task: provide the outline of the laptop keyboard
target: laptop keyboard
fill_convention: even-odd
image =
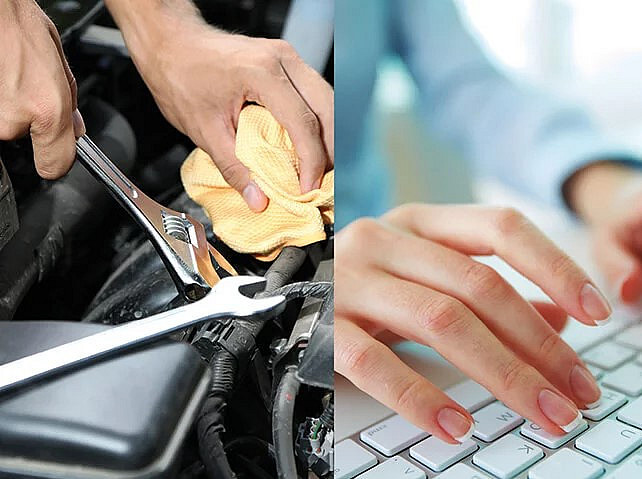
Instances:
[[[476,421],[476,428],[472,439],[457,445],[447,444],[414,426],[398,415],[394,415],[337,444],[335,452],[335,479],[427,479],[513,479],[642,479],[642,324],[636,324],[614,334],[595,345],[586,345],[581,355],[600,384],[603,392],[600,405],[595,409],[583,411],[584,419],[576,429],[563,436],[553,436],[519,415],[494,398],[490,392],[472,380],[466,380],[446,390],[447,394],[469,411]]]

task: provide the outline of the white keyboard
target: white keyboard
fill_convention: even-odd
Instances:
[[[433,479],[595,479],[642,479],[642,324],[636,324],[613,335],[596,345],[589,345],[581,354],[600,384],[603,392],[600,407],[584,412],[584,421],[574,430],[561,437],[548,434],[495,399],[490,392],[469,379],[450,388],[445,392],[472,413],[477,423],[473,438],[460,445],[450,445],[418,429],[396,414],[337,444],[335,451],[335,479]]]

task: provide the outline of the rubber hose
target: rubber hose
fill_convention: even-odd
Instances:
[[[232,470],[224,450],[224,446],[221,436],[225,431],[224,421],[227,399],[232,391],[237,370],[237,359],[225,349],[221,348],[214,355],[210,364],[212,376],[212,386],[197,420],[197,430],[200,455],[209,477],[213,479],[233,479],[237,477]]]
[[[276,455],[277,474],[279,479],[293,479],[298,477],[294,452],[293,426],[295,401],[299,390],[300,384],[296,378],[296,367],[289,367],[281,379],[276,393],[272,416],[272,425],[273,439]]]
[[[296,273],[300,268],[305,260],[307,254],[305,250],[298,247],[289,246],[284,248],[268,269],[264,275],[266,282],[265,293],[269,293],[285,285]]]

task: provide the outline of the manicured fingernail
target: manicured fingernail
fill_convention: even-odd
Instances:
[[[570,386],[577,399],[579,399],[589,409],[596,407],[599,403],[601,392],[592,374],[584,367],[578,364],[577,364],[571,369],[570,380]]]
[[[564,432],[570,432],[578,426],[582,419],[581,412],[568,400],[557,393],[547,389],[544,389],[539,393],[538,400],[539,407],[546,417],[561,428]]]
[[[586,283],[582,289],[580,295],[580,299],[582,307],[587,315],[599,325],[604,324],[610,320],[611,308],[607,301],[601,293],[590,283]]]
[[[72,114],[72,120],[74,131],[76,138],[78,138],[82,136],[86,133],[86,129],[83,118],[78,109],[75,109]]]
[[[268,201],[266,196],[254,182],[250,181],[243,191],[242,195],[244,199],[252,211],[256,212],[260,212],[264,210],[267,206]]]
[[[437,420],[440,426],[457,441],[461,444],[472,437],[474,430],[474,423],[467,417],[455,409],[449,408],[442,408],[437,415]]]
[[[601,399],[598,399],[597,401],[587,404],[585,409],[588,410],[594,409],[600,405],[601,403]]]

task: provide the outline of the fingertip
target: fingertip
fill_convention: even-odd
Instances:
[[[243,190],[242,195],[251,210],[257,213],[264,211],[267,207],[268,203],[268,199],[264,192],[262,191],[254,181],[250,181]]]
[[[616,290],[619,298],[624,303],[628,305],[635,304],[639,302],[642,296],[642,272],[640,269],[639,265],[635,265],[632,271],[624,275],[623,279],[619,283]]]
[[[580,292],[580,303],[586,316],[596,324],[604,324],[604,322],[608,320],[612,312],[612,309],[607,299],[591,282],[585,283]]]

